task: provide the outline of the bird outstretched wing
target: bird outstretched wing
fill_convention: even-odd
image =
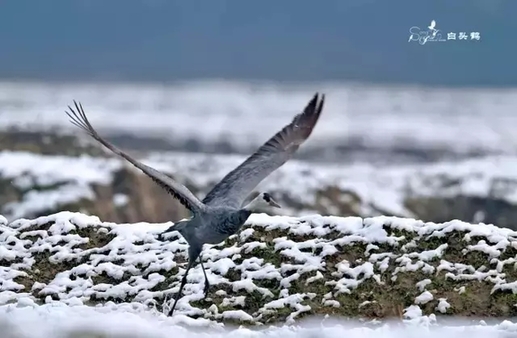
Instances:
[[[68,105],[70,112],[65,111],[70,118],[71,123],[85,131],[90,136],[102,144],[114,153],[128,161],[147,175],[156,183],[176,198],[180,203],[193,212],[197,212],[205,207],[188,188],[165,174],[140,162],[121,150],[119,149],[99,135],[90,123],[83,109],[82,105],[74,100],[75,110]]]
[[[310,135],[318,120],[323,108],[325,96],[324,93],[319,101],[317,92],[306,106],[303,111],[295,116],[290,124],[287,125],[260,147],[240,165],[224,177],[206,196],[202,201],[206,206],[225,206],[237,208],[241,207],[244,200],[261,181],[282,165],[289,160],[299,147]]]

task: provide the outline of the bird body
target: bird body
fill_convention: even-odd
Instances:
[[[209,282],[200,255],[204,244],[218,244],[239,231],[253,212],[264,207],[281,207],[267,192],[262,192],[249,203],[243,206],[245,199],[258,184],[270,174],[289,160],[299,147],[310,135],[320,116],[324,102],[324,94],[319,101],[317,92],[306,106],[302,113],[297,114],[292,121],[273,136],[236,168],[230,172],[200,201],[190,190],[167,175],[138,161],[101,137],[89,122],[80,103],[75,102],[75,110],[69,107],[71,112],[66,112],[72,123],[85,131],[93,138],[102,144],[114,153],[125,159],[146,174],[156,183],[166,190],[192,213],[192,218],[178,222],[158,236],[163,240],[165,234],[172,231],[178,231],[189,245],[188,252],[188,263],[173,305],[168,314],[172,315],[186,282],[186,277],[191,267],[199,259],[205,278],[204,292],[206,297],[209,287]]]
[[[245,223],[252,211],[244,209],[234,210],[233,209],[218,207],[220,208],[212,208],[195,215],[187,221],[183,221],[170,227],[165,233],[172,231],[178,231],[185,239],[189,245],[196,245],[197,243],[206,244],[217,244],[222,242],[227,238],[237,232]]]

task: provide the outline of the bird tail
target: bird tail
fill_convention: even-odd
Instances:
[[[164,231],[162,232],[165,233],[171,232],[177,230],[175,229],[177,225],[178,224],[174,224],[168,228]]]
[[[181,235],[181,230],[185,227],[186,223],[187,222],[179,222],[174,224],[158,235],[158,239],[161,241],[163,241],[167,238],[164,238],[164,235],[171,232],[176,231],[180,233]]]

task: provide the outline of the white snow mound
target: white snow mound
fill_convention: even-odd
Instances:
[[[203,295],[203,275],[199,264],[189,272],[187,284],[173,320],[188,324],[215,323],[265,324],[282,322],[290,324],[307,315],[332,315],[349,318],[432,318],[444,314],[509,317],[515,315],[517,276],[515,269],[517,249],[517,232],[487,224],[472,224],[456,221],[439,224],[393,217],[358,218],[312,215],[299,218],[253,214],[240,232],[219,245],[205,247],[202,256],[211,286],[207,299]],[[119,311],[161,316],[162,307],[177,291],[185,268],[187,243],[175,232],[167,242],[157,241],[157,234],[173,224],[117,224],[102,222],[96,217],[70,212],[62,212],[33,220],[21,219],[0,226],[0,313],[6,313],[15,308],[38,308],[45,307],[90,308],[106,312]]]

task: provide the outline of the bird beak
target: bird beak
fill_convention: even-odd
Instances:
[[[272,199],[271,199],[269,203],[269,205],[271,205],[273,207],[277,208],[281,208],[281,207],[277,202]]]

